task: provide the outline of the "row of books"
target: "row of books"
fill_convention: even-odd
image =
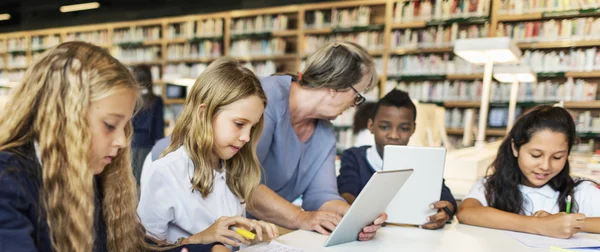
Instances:
[[[66,37],[65,42],[70,41],[83,41],[91,43],[98,45],[106,45],[110,44],[109,39],[108,30],[98,30],[100,31],[78,32],[72,33],[68,33]]]
[[[7,40],[7,47],[6,51],[10,52],[13,51],[25,51],[27,48],[27,41],[25,37],[20,37],[22,38],[12,38]]]
[[[586,18],[581,18],[557,20],[537,21],[513,23],[498,23],[497,36],[508,36],[519,42],[548,42],[562,40],[570,41],[591,40],[595,40],[600,39],[600,18],[595,18],[590,17]]]
[[[204,63],[189,64],[182,63],[178,64],[168,64],[165,69],[163,76],[163,81],[168,82],[173,81],[182,78],[188,78],[195,79],[207,68],[208,64]]]
[[[115,29],[113,33],[113,43],[117,44],[121,43],[125,43],[140,42],[146,40],[157,40],[161,38],[161,28],[156,26],[152,27],[139,27],[123,29]]]
[[[222,56],[222,43],[214,41],[207,41],[209,40],[198,43],[173,44],[167,46],[167,60],[179,60],[198,59],[202,59],[213,58]]]
[[[224,20],[219,18],[220,19],[210,19],[195,21],[188,21],[180,23],[175,23],[167,25],[167,30],[165,36],[167,39],[184,38],[193,38],[218,37],[223,36]]]
[[[331,27],[331,17],[332,11],[330,10],[316,10],[314,11],[307,11],[305,14],[305,21],[304,25],[305,27],[310,29],[315,28],[320,28]]]
[[[22,54],[8,54],[6,60],[6,67],[11,68],[23,68],[27,67],[27,63],[28,64],[26,55]]]
[[[19,70],[17,71],[0,71],[0,79],[7,79],[11,82],[18,82],[21,80],[25,73],[25,70]]]
[[[318,49],[327,44],[331,42],[338,41],[348,41],[353,42],[362,46],[366,49],[374,51],[377,50],[384,50],[384,39],[383,32],[374,31],[376,32],[370,32],[348,33],[332,35],[313,35],[305,36],[304,45],[304,54],[310,54],[314,52]]]
[[[61,40],[59,35],[50,35],[48,36],[32,36],[31,41],[31,50],[43,50],[51,48],[60,44]]]
[[[445,53],[441,55],[437,54],[412,55],[394,56],[390,57],[388,68],[388,76],[409,75],[433,75],[456,74],[474,74],[483,73],[483,66],[471,64],[459,57],[450,58],[450,54]]]
[[[570,112],[574,115],[576,126],[576,131],[579,132],[585,133],[589,132],[600,133],[600,117],[598,116],[594,116],[591,111],[574,111]]]
[[[433,81],[409,82],[388,80],[386,85],[394,87],[408,92],[411,98],[426,102],[463,101],[481,101],[482,81]],[[597,99],[597,94],[598,84],[580,79],[576,80],[572,78],[568,78],[566,82],[548,81],[537,83],[520,83],[517,95],[517,101],[522,102],[544,102],[567,101],[593,101]],[[510,94],[511,84],[492,82],[490,93],[490,102],[508,102],[510,98]]]
[[[421,48],[444,47],[450,47],[456,39],[488,37],[489,24],[487,22],[483,25],[471,25],[464,27],[459,27],[458,23],[454,23],[450,26],[441,26],[431,27],[424,29],[411,29],[395,30],[391,38],[391,48]]]
[[[336,27],[347,27],[366,26],[370,24],[371,14],[371,8],[366,6],[362,6],[353,8],[345,9],[341,9],[333,8],[331,13],[331,26]]]
[[[247,34],[268,32],[275,31],[288,30],[288,16],[281,14],[275,15],[261,15],[254,17],[246,18],[242,18],[234,20],[231,25],[231,35]]]
[[[500,3],[499,14],[516,14],[533,13],[546,12],[563,11],[600,8],[600,3],[596,0],[548,0],[550,1],[542,0],[501,0]]]
[[[235,57],[238,56],[268,56],[281,55],[285,54],[286,50],[287,43],[285,39],[279,38],[273,38],[269,39],[257,40],[252,39],[236,40],[231,43],[230,51],[230,55]]]
[[[490,11],[491,0],[424,0],[420,1],[410,0],[398,0],[394,6],[393,21],[396,23],[402,22],[419,21],[440,20],[454,18],[479,17],[484,16],[488,16]]]
[[[111,51],[112,55],[119,60],[124,63],[133,63],[148,62],[157,61],[161,60],[161,55],[160,57],[161,50],[160,46],[154,46],[150,47],[125,48],[117,47],[113,47]]]
[[[258,77],[264,77],[269,76],[277,72],[277,69],[276,65],[273,61],[269,60],[268,61],[262,62],[245,62],[244,66],[249,69]]]
[[[577,71],[591,71],[600,70],[600,53],[595,46],[594,48],[582,49],[575,49],[559,51],[525,50],[521,58],[521,64],[529,65],[534,72],[554,72]]]

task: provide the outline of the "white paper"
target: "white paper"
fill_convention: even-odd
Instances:
[[[509,236],[529,247],[540,248],[548,248],[551,246],[562,248],[591,248],[600,247],[600,241],[589,238],[584,237],[580,234],[576,234],[569,239],[564,239],[554,238],[536,235],[524,233],[506,231],[505,233]]]
[[[253,246],[243,250],[243,252],[312,252],[310,251],[301,249],[286,245],[276,241],[277,240],[273,240],[268,244],[266,244]]]

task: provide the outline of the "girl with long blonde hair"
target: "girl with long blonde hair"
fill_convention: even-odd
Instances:
[[[138,84],[126,68],[103,49],[84,42],[68,42],[49,50],[27,70],[20,85],[16,87],[0,116],[0,210],[0,251],[143,251],[155,248],[147,244],[145,233],[136,214],[137,196],[136,184],[131,169],[129,144],[132,133],[131,118],[139,99]]]
[[[236,247],[242,243],[247,244],[251,241],[232,231],[232,227],[243,228],[256,231],[259,240],[262,240],[263,229],[272,239],[278,235],[277,230],[273,224],[244,218],[246,202],[250,203],[249,198],[261,180],[261,168],[256,153],[256,148],[263,126],[263,113],[267,102],[265,94],[257,77],[237,61],[228,57],[223,57],[210,64],[198,78],[192,87],[181,114],[175,125],[170,146],[163,152],[163,157],[153,162],[147,171],[148,181],[142,180],[142,188],[138,214],[148,233],[157,239],[170,242],[191,243],[203,244],[217,242]]]

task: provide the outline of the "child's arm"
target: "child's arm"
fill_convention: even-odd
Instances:
[[[600,233],[600,217],[593,217],[591,218],[585,218],[583,231],[585,232],[592,233]]]
[[[354,148],[344,151],[341,156],[341,164],[340,173],[337,178],[338,190],[340,194],[348,204],[352,204],[361,189],[359,167],[358,168],[357,157],[352,153]]]
[[[458,209],[457,218],[461,223],[466,224],[497,229],[508,230],[536,234],[559,238],[569,238],[574,234],[581,231],[585,218],[584,214],[570,214],[562,213],[541,217],[526,216],[502,211],[491,207],[484,207],[478,199],[468,198],[462,202]]]

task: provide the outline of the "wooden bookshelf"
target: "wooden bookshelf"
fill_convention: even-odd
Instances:
[[[600,46],[600,40],[589,40],[585,41],[566,41],[546,42],[542,42],[522,43],[518,43],[518,46],[522,49],[545,49],[562,48],[583,47],[587,47]]]
[[[168,56],[168,48],[196,44],[208,40],[221,42],[221,55],[231,55],[231,44],[238,39],[243,39],[245,35],[232,34],[233,21],[244,18],[251,18],[262,15],[284,15],[288,17],[288,27],[283,30],[267,31],[262,34],[249,34],[247,39],[262,39],[281,38],[287,42],[284,55],[266,56],[239,56],[234,58],[244,62],[276,61],[278,70],[296,72],[305,56],[305,38],[309,36],[338,35],[343,36],[354,33],[378,31],[383,34],[383,47],[378,50],[368,50],[369,54],[382,60],[383,65],[379,72],[380,82],[380,96],[385,94],[387,80],[418,81],[474,81],[483,79],[483,74],[443,74],[426,76],[418,75],[392,76],[389,67],[392,56],[452,53],[453,48],[447,44],[443,46],[422,48],[392,48],[391,38],[395,30],[410,29],[426,29],[439,25],[447,26],[453,23],[482,25],[486,21],[489,25],[488,36],[494,36],[499,22],[517,22],[569,18],[576,16],[596,16],[600,14],[586,13],[532,13],[513,15],[499,13],[498,4],[500,0],[491,0],[491,10],[489,17],[453,18],[446,20],[422,20],[397,23],[393,21],[395,0],[348,0],[317,3],[291,5],[258,9],[238,10],[142,20],[56,28],[0,34],[0,44],[7,44],[7,39],[23,37],[27,42],[26,49],[21,52],[27,56],[26,64],[31,65],[33,53],[38,51],[31,48],[31,36],[50,36],[59,35],[61,43],[75,33],[106,31],[106,41],[96,41],[100,46],[109,50],[128,45],[142,47],[160,47],[160,58],[154,61],[142,62],[125,62],[126,65],[146,64],[160,67],[162,77],[168,65],[177,64],[185,64],[210,63],[217,58],[183,59],[186,55]],[[366,6],[372,9],[368,26],[358,27],[323,27],[304,27],[308,12],[338,10],[360,7]],[[160,27],[160,39],[146,40],[129,43],[114,43],[115,32],[134,27]],[[546,49],[544,50],[600,46],[600,40],[584,40],[580,41],[562,41],[519,43],[520,49]],[[196,32],[198,21],[210,20],[223,20],[223,30],[220,36],[199,38]],[[540,78],[565,78],[569,77],[594,80],[600,78],[600,71],[586,72],[570,72],[540,75]],[[167,37],[167,30],[170,25],[187,23],[194,23],[194,34],[186,34],[181,37]],[[457,108],[479,108],[481,101],[445,101],[439,103],[448,109]],[[570,109],[593,110],[600,109],[600,100],[591,102],[565,102],[565,107]],[[5,51],[0,52],[0,60],[4,61],[4,67],[0,71],[21,71],[26,67],[8,67],[8,57],[15,52],[7,52],[8,47],[4,45]],[[497,129],[488,129],[487,136],[503,136],[505,131]],[[165,104],[182,104],[184,99],[165,99]],[[463,134],[462,129],[447,129],[449,134]],[[155,85],[163,86],[164,93],[165,81],[156,81]],[[522,104],[518,106],[529,106],[535,103]],[[177,61],[171,58],[182,58]],[[505,105],[496,102],[497,106]],[[286,69],[279,69],[282,65]]]
[[[498,21],[501,22],[513,22],[524,21],[537,20],[542,18],[542,13],[530,13],[528,14],[519,14],[509,15],[511,14],[505,15],[498,15]]]
[[[447,77],[448,80],[482,80],[483,78],[483,73],[479,74],[448,74]]]

